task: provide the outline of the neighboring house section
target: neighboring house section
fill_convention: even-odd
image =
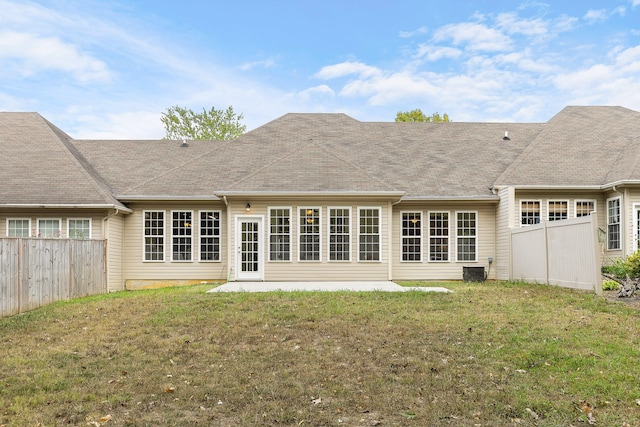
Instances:
[[[567,107],[546,123],[364,123],[343,114],[287,114],[232,141],[204,141],[74,140],[36,113],[0,113],[0,237],[106,239],[109,291],[227,280],[461,280],[464,266],[485,267],[490,279],[510,279],[510,229],[550,221],[559,221],[597,213],[604,262],[638,250],[640,223],[640,113],[620,107]]]

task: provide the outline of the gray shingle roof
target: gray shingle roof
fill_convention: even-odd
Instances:
[[[0,205],[80,205],[100,207],[113,207],[126,208],[102,185],[100,176],[92,175],[90,165],[74,155],[74,147],[70,143],[70,137],[36,113],[13,113],[1,112],[0,117],[0,184]]]
[[[620,180],[640,180],[639,166],[640,154],[639,138],[640,134],[640,113],[635,111],[620,107],[566,107],[546,124],[543,129],[522,154],[495,182],[499,185],[530,185],[571,187],[576,186],[600,186]]]
[[[287,114],[232,141],[188,141],[188,147],[182,147],[181,141],[97,141],[73,140],[36,113],[0,113],[0,133],[1,179],[0,196],[4,204],[114,204],[139,198],[214,199],[217,194],[274,193],[403,194],[405,199],[442,199],[495,198],[490,189],[495,185],[572,186],[599,186],[617,181],[640,180],[640,113],[620,107],[567,107],[546,123],[381,123],[361,122],[342,114]],[[502,139],[506,130],[509,140]]]

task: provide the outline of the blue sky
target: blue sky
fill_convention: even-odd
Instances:
[[[0,0],[0,111],[37,111],[75,138],[156,139],[164,135],[159,113],[174,104],[194,109],[231,106],[245,117],[243,121],[251,130],[288,112],[344,112],[361,121],[393,121],[397,112],[419,108],[427,114],[447,112],[453,121],[545,122],[566,105],[620,105],[640,111],[640,0],[480,1],[286,0],[200,1],[52,0],[46,1]]]

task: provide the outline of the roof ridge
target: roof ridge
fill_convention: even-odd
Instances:
[[[114,197],[104,179],[86,159],[80,153],[76,147],[72,143],[72,138],[67,134],[38,113],[37,115],[55,136],[55,140],[59,142],[65,150],[64,150],[77,167],[81,174],[85,176],[92,187],[93,187],[103,200],[119,207],[126,208],[121,202]]]
[[[214,147],[198,156],[187,160],[182,163],[178,164],[172,168],[166,169],[161,173],[152,177],[145,181],[141,182],[134,186],[126,189],[122,191],[123,194],[127,194],[131,192],[130,191],[145,185],[163,176],[165,176],[177,170],[182,168],[188,164],[200,159],[208,155],[213,151],[221,147]],[[233,142],[233,140],[211,140],[209,141],[227,142],[221,146],[226,146]],[[167,141],[165,140],[158,140],[158,142],[163,141]]]

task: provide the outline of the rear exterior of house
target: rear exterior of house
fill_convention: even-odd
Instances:
[[[0,179],[0,236],[20,237],[106,239],[109,291],[233,280],[297,281],[314,280],[461,280],[464,267],[482,267],[491,279],[510,279],[510,229],[546,221],[554,221],[598,213],[604,263],[637,250],[640,221],[640,113],[618,107],[568,107],[546,123],[363,123],[342,114],[288,114],[232,141],[76,141],[35,113],[0,113]],[[25,161],[12,162],[21,154]]]

